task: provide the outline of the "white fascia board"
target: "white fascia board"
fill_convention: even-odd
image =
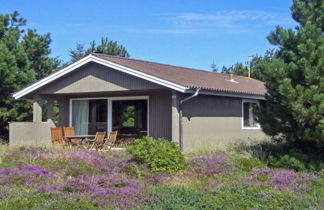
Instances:
[[[90,54],[90,55],[87,56],[76,62],[41,80],[25,88],[18,92],[13,94],[14,99],[18,99],[35,90],[59,78],[88,63],[92,61],[93,62],[112,68],[131,75],[138,77],[157,84],[176,90],[181,92],[185,92],[187,88],[187,87],[179,85],[175,83],[144,73],[137,70],[126,67],[106,60],[97,57]]]
[[[92,56],[94,62],[95,62],[120,71],[146,80],[163,86],[182,92],[185,92],[187,88],[187,87],[168,81],[151,75],[134,69],[126,67],[122,65],[111,62],[104,59],[99,58],[95,56]]]
[[[245,94],[241,94],[237,93],[238,94],[232,93],[224,93],[215,91],[213,92],[205,91],[201,91],[200,90],[199,95],[214,95],[219,96],[232,97],[239,98],[250,99],[261,100],[265,100],[265,97],[263,96],[257,96]],[[193,93],[196,91],[191,90],[189,90],[185,92],[189,93]]]

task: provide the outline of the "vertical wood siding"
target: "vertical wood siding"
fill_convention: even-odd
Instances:
[[[80,93],[94,92],[115,91],[140,90],[155,89],[162,89],[163,87],[145,80],[141,79],[113,69],[94,63],[90,63],[80,68],[60,79],[51,83],[37,92],[40,94],[57,94]]]

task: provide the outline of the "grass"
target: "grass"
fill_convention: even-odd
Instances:
[[[140,209],[278,209],[321,209],[324,204],[324,172],[322,168],[316,171],[286,169],[269,164],[265,159],[260,158],[248,149],[243,150],[242,148],[220,149],[213,151],[206,151],[185,155],[189,166],[184,170],[174,174],[160,173],[153,173],[145,166],[132,161],[132,157],[124,152],[108,152],[102,153],[73,149],[51,149],[28,147],[10,149],[3,144],[0,148],[0,209]]]

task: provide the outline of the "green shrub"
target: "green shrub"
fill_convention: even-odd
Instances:
[[[127,152],[131,154],[137,162],[146,164],[153,172],[157,172],[166,171],[172,173],[184,169],[186,165],[186,163],[183,155],[176,144],[172,142],[162,139],[154,139],[151,137],[144,137],[141,139],[137,139],[134,146],[127,147]]]
[[[252,170],[253,168],[258,167],[264,166],[264,163],[258,159],[255,158],[245,157],[234,156],[231,158],[233,163],[234,163],[237,168],[243,171],[247,171],[247,172]]]
[[[291,169],[298,171],[319,171],[324,169],[323,151],[307,148],[303,148],[299,146],[285,143],[269,143],[267,142],[254,145],[241,145],[235,149],[239,152],[247,152],[251,154],[251,156],[263,162],[269,166],[272,167]]]
[[[317,160],[313,159],[308,155],[304,154],[300,152],[295,149],[290,149],[289,151],[285,153],[281,153],[279,152],[269,156],[268,159],[268,165],[274,167],[291,169],[298,171],[319,171],[324,168],[324,164],[323,160]]]

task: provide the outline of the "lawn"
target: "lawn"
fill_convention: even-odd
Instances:
[[[101,152],[72,149],[49,149],[33,147],[25,147],[10,149],[0,145],[0,209],[129,209],[267,209],[322,209],[324,204],[324,175],[323,170],[303,170],[299,171],[275,167],[269,167],[264,161],[236,151],[221,151],[186,155],[187,166],[184,170],[172,173],[160,172],[152,172],[146,165],[135,162],[133,157],[125,152]]]

